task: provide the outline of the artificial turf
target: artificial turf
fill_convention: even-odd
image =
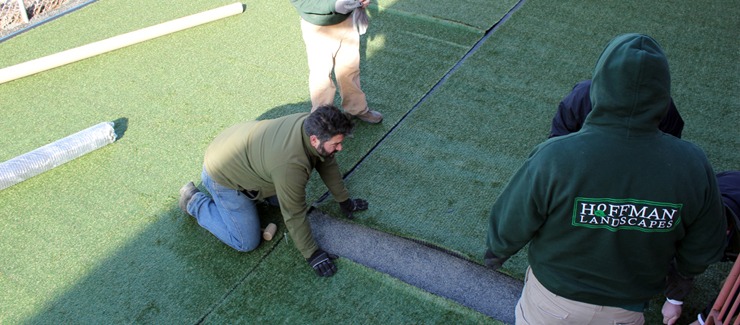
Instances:
[[[308,110],[307,71],[297,15],[289,2],[250,1],[242,14],[118,50],[0,85],[0,102],[2,106],[0,160],[9,159],[103,121],[116,121],[120,138],[114,143],[0,192],[2,226],[0,245],[0,323],[120,323],[195,323],[216,309],[233,293],[241,292],[237,285],[251,278],[266,278],[273,273],[259,274],[263,263],[270,263],[275,242],[264,244],[257,252],[238,254],[218,241],[177,209],[177,190],[185,182],[199,178],[203,151],[213,137],[224,128],[244,120],[275,117]],[[386,115],[385,125],[359,126],[342,159],[345,170],[368,151],[470,47],[484,32],[461,24],[434,25],[441,18],[408,17],[400,12],[378,7],[372,13],[374,22],[363,46],[363,69],[377,72],[364,78],[372,91],[371,104]],[[165,2],[129,1],[125,2],[98,2],[6,41],[0,47],[0,66],[8,66],[229,3],[224,1]],[[339,262],[346,270],[332,279],[347,287],[357,275],[365,278],[353,303],[368,304],[367,314],[399,309],[397,297],[402,297],[405,305],[424,311],[378,318],[416,323],[434,319],[468,323],[487,319],[481,314],[441,300],[413,287],[403,286],[351,262]],[[284,279],[303,278],[292,285],[308,291],[324,288],[323,296],[336,295],[336,287],[322,287],[326,280],[317,277],[288,243],[281,248],[296,259],[277,258],[271,268],[284,268]],[[307,300],[295,313],[345,306],[355,310],[344,299]],[[260,310],[270,311],[272,292],[267,290],[252,297]],[[237,310],[225,310],[241,320],[258,315]],[[278,222],[279,212],[266,210],[264,220]],[[321,185],[313,181],[311,195],[314,199],[322,194]],[[259,314],[274,321],[283,320],[283,314]],[[345,314],[319,319],[340,322]],[[427,65],[423,71],[409,68],[414,65]],[[380,292],[374,292],[379,282],[387,287]]]
[[[534,145],[545,140],[558,103],[577,81],[589,78],[593,66],[604,45],[615,35],[626,32],[640,32],[652,35],[664,46],[674,71],[674,98],[685,120],[684,139],[700,144],[706,151],[717,171],[739,168],[740,154],[735,148],[740,138],[733,124],[737,119],[738,94],[729,90],[738,88],[738,75],[695,65],[696,56],[708,61],[716,60],[712,67],[730,64],[728,57],[737,57],[737,46],[730,45],[735,34],[732,24],[724,24],[715,15],[724,15],[727,21],[733,21],[731,10],[701,11],[702,5],[691,2],[682,2],[682,7],[668,7],[640,2],[584,4],[556,2],[528,1],[425,101],[347,178],[353,189],[360,193],[371,193],[377,206],[357,221],[392,232],[425,240],[480,260],[489,208],[508,179],[524,160]],[[712,25],[684,29],[696,31],[691,43],[675,40],[690,36],[681,29],[664,29],[670,21],[682,20],[689,11],[698,24],[704,20],[694,17],[702,14]],[[725,35],[727,47],[710,47],[718,40],[704,40],[699,36],[708,29],[716,30],[713,35]],[[708,112],[702,101],[719,103],[712,106],[713,118],[696,118]],[[616,17],[610,20],[603,19],[604,15]],[[700,89],[691,93],[685,88]]]
[[[294,272],[304,268],[300,254],[287,243],[281,243],[266,260],[212,311],[204,319],[204,324],[245,323],[268,323],[279,319],[282,324],[323,324],[346,323],[377,324],[502,324],[484,315],[468,309],[454,302],[420,290],[403,282],[344,259],[337,260],[338,274],[330,278],[317,280],[314,274],[306,272]]]
[[[250,254],[235,253],[177,210],[177,191],[184,182],[198,179],[204,150],[212,138],[224,128],[241,121],[308,111],[307,70],[297,14],[287,1],[248,1],[242,14],[0,85],[0,161],[6,160],[103,121],[118,121],[125,131],[118,142],[0,192],[0,261],[0,323],[49,323],[61,320],[78,323],[121,322],[219,322],[290,319],[269,311],[283,299],[296,298],[299,309],[281,308],[296,315],[311,309],[320,310],[309,319],[335,314],[329,321],[343,321],[342,306],[370,319],[373,312],[417,305],[424,313],[409,312],[408,318],[389,316],[377,321],[426,323],[426,317],[441,322],[478,322],[480,315],[399,283],[345,260],[340,260],[341,273],[329,280],[316,278],[290,245],[273,242]],[[703,146],[716,170],[740,169],[738,118],[738,7],[730,1],[674,1],[668,4],[636,1],[526,1],[437,88],[433,88],[514,5],[515,1],[456,1],[382,1],[370,7],[371,26],[363,40],[363,84],[371,106],[386,115],[382,125],[360,124],[338,157],[344,172],[361,163],[346,179],[352,194],[369,200],[371,209],[358,215],[357,222],[392,233],[422,240],[480,261],[483,251],[488,208],[532,147],[545,138],[557,103],[577,81],[588,78],[599,53],[612,36],[626,32],[645,32],[655,37],[665,48],[673,73],[673,96],[686,123],[684,138]],[[0,66],[4,67],[233,2],[229,1],[100,1],[0,44]],[[523,254],[506,264],[504,271],[519,276],[527,265]],[[719,264],[702,287],[711,291],[727,272]],[[317,179],[310,184],[309,199],[317,199],[326,189]],[[272,276],[283,280],[279,300],[268,284]],[[327,200],[319,207],[338,216],[336,205]],[[352,288],[359,298],[339,299],[339,292],[346,294]],[[264,210],[264,216],[278,222],[278,213]],[[301,294],[317,290],[315,301]],[[695,309],[707,299],[689,302]]]
[[[623,2],[527,1],[497,30],[434,92],[349,176],[349,184],[357,193],[371,193],[371,209],[355,222],[395,234],[428,242],[482,263],[489,208],[508,180],[536,144],[545,140],[558,104],[576,82],[589,78],[598,56],[611,38],[621,33],[638,32],[654,36],[665,48],[673,73],[673,97],[686,123],[683,138],[698,144],[705,150],[716,170],[740,169],[740,135],[735,126],[740,117],[738,110],[738,81],[737,5],[677,0],[670,4],[630,1]],[[527,266],[525,249],[504,264],[503,272],[522,278]],[[697,296],[702,297],[687,305],[693,312],[703,308],[718,286],[699,286]],[[728,269],[725,262],[707,271],[707,283],[721,282]],[[338,213],[335,207],[325,204],[325,209]],[[653,307],[651,317],[660,312]]]

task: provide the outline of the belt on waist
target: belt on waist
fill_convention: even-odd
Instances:
[[[249,198],[253,200],[259,195],[259,191],[254,190],[250,190],[240,189],[240,193],[241,192]]]

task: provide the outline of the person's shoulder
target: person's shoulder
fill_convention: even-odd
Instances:
[[[717,173],[717,177],[719,178],[734,179],[737,184],[740,185],[740,170],[728,170]]]
[[[295,113],[287,115],[285,115],[281,117],[275,118],[275,120],[296,120],[305,119],[311,113],[307,112],[298,112],[300,113]]]
[[[566,148],[574,146],[573,142],[577,141],[579,131],[549,138],[542,142],[538,144],[534,147],[534,151],[538,152],[543,151],[545,152],[550,151],[560,151]]]
[[[564,152],[568,152],[573,147],[571,139],[575,133],[572,133],[561,136],[550,138],[534,146],[531,150],[526,160],[528,164],[538,165],[545,162],[552,162],[552,160],[562,156]]]
[[[585,79],[587,80],[583,80],[576,83],[573,88],[576,89],[581,89],[588,88],[591,86],[592,80],[590,79]]]
[[[675,137],[667,133],[663,133],[662,138],[663,142],[659,144],[662,148],[661,152],[677,157],[681,160],[682,164],[687,170],[696,169],[701,169],[705,170],[712,169],[710,161],[703,148],[696,144],[687,140]]]
[[[685,139],[679,138],[667,133],[663,133],[664,140],[668,142],[673,144],[674,147],[678,150],[682,150],[689,154],[690,154],[706,158],[706,154],[704,150],[698,145],[692,142]]]

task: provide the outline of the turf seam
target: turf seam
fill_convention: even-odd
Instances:
[[[202,324],[212,313],[215,310],[225,302],[237,288],[243,284],[249,276],[253,274],[254,272],[276,248],[280,245],[282,241],[278,240],[268,251],[263,254],[260,260],[233,285],[224,295],[213,304],[206,311],[195,323],[197,325]]]
[[[480,32],[481,30],[480,28],[462,21],[458,21],[439,17],[421,14],[416,13],[398,9],[396,9],[389,7],[379,6],[377,7],[388,13],[424,20],[435,22],[440,22],[443,24],[459,28]]]
[[[511,17],[514,12],[518,11],[526,0],[520,0],[498,21],[488,29],[482,37],[467,51],[463,57],[454,64],[432,87],[413,105],[411,109],[404,114],[359,160],[342,176],[344,180],[351,176],[354,171],[393,133],[406,119],[413,112],[444,84],[454,72],[458,70],[467,59],[478,50],[487,39],[503,24]],[[328,190],[314,202],[314,206],[323,203],[330,194]]]
[[[429,90],[392,126],[390,130],[379,139],[368,152],[367,152],[343,175],[343,179],[347,179],[407,118],[412,113],[445,83],[453,73],[459,69],[469,56],[475,53],[486,40],[521,7],[525,0],[520,0],[498,21],[486,31],[484,35],[467,51],[463,57],[459,60],[437,81],[433,87]],[[281,242],[277,242],[269,251],[264,254],[260,260],[215,303],[206,312],[195,324],[202,324],[208,316],[230,296],[255,270],[272,252]],[[438,250],[464,260],[471,260],[462,254],[461,254],[426,241],[420,239],[410,238],[406,238],[412,241],[430,248]],[[329,195],[329,191],[326,191],[314,204],[314,208],[318,204],[322,203]]]
[[[520,0],[501,19],[490,28],[486,32],[471,48],[428,92],[407,112],[399,120],[384,136],[379,139],[373,147],[349,170],[344,174],[343,179],[347,179],[386,139],[390,135],[399,127],[404,120],[433,94],[466,60],[470,56],[478,50],[486,40],[522,6],[525,0]],[[404,238],[429,248],[434,249],[458,258],[476,263],[469,257],[454,251],[424,240],[400,235],[395,236]],[[312,206],[318,209],[318,205],[328,198],[330,194],[327,190]]]
[[[387,139],[406,119],[410,115],[445,83],[453,73],[457,71],[468,58],[477,51],[487,39],[521,7],[525,0],[520,0],[498,21],[486,31],[482,37],[438,80],[433,87],[428,90],[391,128],[388,132],[381,137],[343,176],[345,180]],[[255,270],[272,252],[281,243],[279,242],[272,246],[270,250],[264,254],[258,263],[252,268],[238,281],[215,303],[206,312],[195,324],[202,324],[208,316],[230,296]],[[464,255],[420,239],[410,238],[406,238],[412,241],[422,245],[445,253],[464,260],[471,260]],[[314,202],[314,207],[324,201],[331,194],[327,190],[321,197]]]

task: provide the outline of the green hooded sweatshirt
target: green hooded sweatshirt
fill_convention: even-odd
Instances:
[[[497,199],[490,214],[487,247],[498,257],[509,257],[529,243],[528,256],[533,273],[548,290],[562,297],[590,304],[612,306],[635,310],[665,289],[665,279],[671,260],[675,258],[678,271],[687,276],[698,275],[722,256],[726,229],[721,199],[714,172],[702,150],[693,144],[659,131],[658,125],[667,110],[670,99],[670,75],[666,57],[656,41],[646,35],[629,34],[616,37],[606,47],[596,64],[590,93],[593,109],[579,132],[551,139],[537,146]]]
[[[328,26],[337,24],[342,22],[349,18],[350,14],[342,14],[335,11],[335,0],[291,0],[292,5],[295,7],[302,19],[312,24],[322,26]]]
[[[310,225],[306,217],[309,207],[306,201],[306,186],[315,168],[338,203],[350,199],[334,156],[323,158],[310,143],[310,137],[304,132],[303,123],[309,113],[299,113],[271,120],[251,121],[238,124],[224,131],[214,139],[207,149],[204,160],[204,167],[209,176],[220,185],[237,190],[258,191],[257,200],[277,195],[285,224],[296,246],[306,259],[317,250],[318,246],[312,236]]]

